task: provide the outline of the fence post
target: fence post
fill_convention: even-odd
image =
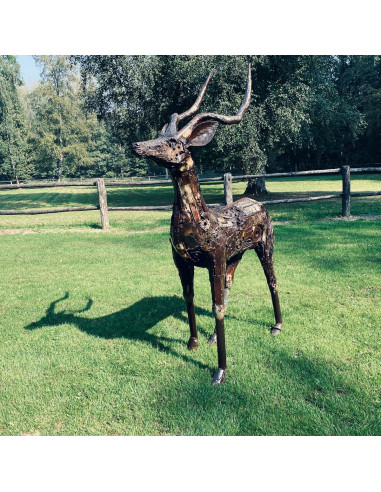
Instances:
[[[224,188],[225,204],[228,205],[232,203],[233,202],[232,183],[232,174],[230,173],[225,173],[224,176]]]
[[[98,192],[99,204],[100,208],[101,220],[102,229],[107,232],[109,229],[108,208],[107,205],[107,197],[105,185],[104,180],[103,178],[97,178],[96,181]]]
[[[349,217],[350,215],[350,166],[343,166],[341,167],[342,179],[342,216],[345,217]]]

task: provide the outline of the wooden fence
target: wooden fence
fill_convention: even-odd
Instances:
[[[321,196],[287,199],[262,201],[264,205],[314,201],[341,198],[342,202],[342,216],[347,218],[350,214],[350,203],[351,197],[360,197],[381,195],[381,191],[373,192],[357,192],[351,193],[350,188],[351,173],[381,173],[381,167],[352,168],[343,165],[341,168],[283,173],[248,175],[237,175],[233,176],[229,173],[216,177],[199,179],[200,182],[224,182],[224,188],[225,204],[233,203],[232,181],[254,178],[265,178],[288,177],[341,174],[342,180],[342,192]],[[0,210],[0,215],[28,215],[96,210],[100,210],[102,229],[106,231],[109,230],[108,211],[168,210],[172,209],[172,205],[156,206],[108,207],[107,200],[106,186],[103,178],[99,178],[94,181],[85,181],[54,183],[6,184],[0,186],[0,190],[54,187],[97,186],[99,206],[93,206],[41,209],[21,210]],[[170,183],[170,180],[160,179],[136,182],[126,181],[111,181],[106,183],[107,187],[126,186],[139,186]],[[209,204],[210,208],[223,204]]]

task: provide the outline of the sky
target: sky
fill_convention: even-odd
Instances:
[[[40,70],[37,66],[32,56],[33,55],[18,55],[17,58],[19,65],[20,63],[21,74],[23,79],[29,87],[30,87],[40,79]]]

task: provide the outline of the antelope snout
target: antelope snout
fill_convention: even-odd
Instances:
[[[132,151],[135,155],[140,156],[141,154],[140,155],[141,149],[139,143],[140,142],[134,142],[136,143],[132,143]]]

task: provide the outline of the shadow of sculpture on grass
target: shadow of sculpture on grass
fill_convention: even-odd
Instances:
[[[186,307],[183,298],[173,296],[145,297],[126,308],[119,311],[96,318],[84,317],[80,315],[91,310],[94,301],[89,297],[86,304],[81,310],[57,310],[58,304],[70,298],[67,291],[64,296],[51,302],[45,314],[41,319],[26,326],[25,330],[32,330],[47,327],[69,324],[74,325],[80,330],[90,335],[107,339],[124,338],[150,343],[154,348],[180,358],[203,369],[211,370],[213,368],[178,352],[173,347],[174,343],[181,343],[186,345],[188,331],[187,326]],[[148,331],[156,325],[156,324],[171,316],[184,323],[180,338],[174,338],[154,335]],[[196,308],[196,314],[205,315],[214,320],[212,313],[202,308]],[[210,334],[200,327],[200,332],[207,340]]]

